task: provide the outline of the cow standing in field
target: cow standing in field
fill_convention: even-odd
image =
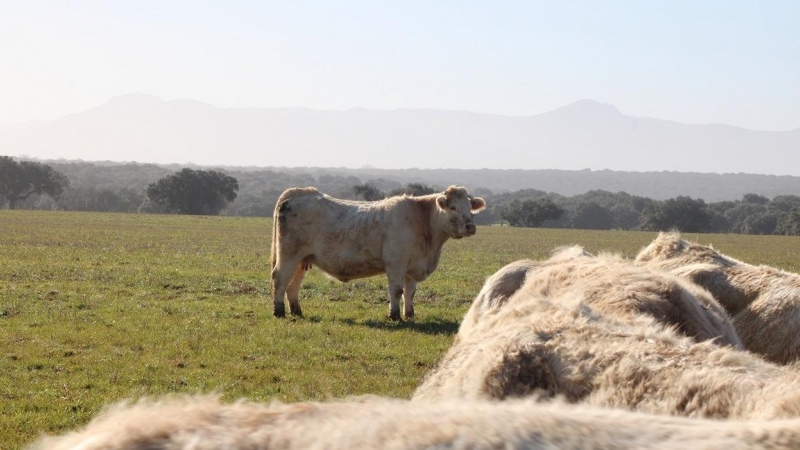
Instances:
[[[399,301],[402,295],[406,319],[414,316],[413,299],[417,283],[427,278],[437,268],[443,244],[450,238],[458,239],[474,235],[477,229],[471,216],[485,208],[485,201],[478,197],[471,197],[464,187],[451,186],[441,193],[418,197],[399,196],[373,202],[340,200],[321,193],[312,187],[287,189],[279,198],[274,213],[272,251],[272,280],[274,316],[285,317],[284,295],[288,300],[292,315],[303,316],[298,297],[301,283],[306,271],[314,265],[341,282],[386,273],[390,303],[390,319],[400,320]]]

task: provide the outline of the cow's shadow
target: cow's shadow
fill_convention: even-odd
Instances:
[[[456,334],[461,322],[455,321],[432,318],[421,321],[416,320],[395,322],[390,320],[378,320],[370,319],[360,322],[350,319],[344,319],[340,321],[346,324],[356,326],[363,326],[371,328],[391,331],[410,330],[421,333],[434,335],[439,334],[452,335]]]

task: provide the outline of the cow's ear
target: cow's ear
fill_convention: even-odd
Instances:
[[[439,195],[436,200],[437,205],[440,210],[446,211],[447,209],[447,197],[444,195]]]
[[[475,197],[470,200],[471,204],[471,209],[473,213],[477,213],[484,209],[486,205],[485,201],[483,199],[479,197]]]

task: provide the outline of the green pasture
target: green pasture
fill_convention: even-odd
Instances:
[[[41,433],[57,433],[83,425],[105,405],[127,399],[175,393],[216,393],[228,402],[241,398],[262,401],[326,400],[368,393],[406,399],[452,341],[460,320],[486,277],[502,266],[519,258],[543,259],[556,247],[580,243],[590,252],[606,250],[633,257],[656,233],[481,227],[475,237],[446,243],[439,269],[417,289],[415,321],[390,323],[384,276],[342,284],[328,279],[315,269],[308,274],[300,294],[305,318],[280,320],[272,317],[269,278],[271,219],[0,210],[0,449],[23,448]],[[686,238],[712,244],[721,251],[753,263],[764,263],[800,272],[800,237],[690,234]]]

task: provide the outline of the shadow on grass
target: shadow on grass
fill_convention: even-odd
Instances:
[[[393,331],[402,330],[410,330],[421,333],[434,335],[441,334],[447,334],[452,335],[456,334],[461,322],[448,320],[434,319],[430,319],[423,321],[402,321],[396,322],[388,320],[379,320],[369,319],[362,322],[358,322],[352,319],[342,319],[339,321],[347,325],[360,326],[364,326],[369,328]]]

